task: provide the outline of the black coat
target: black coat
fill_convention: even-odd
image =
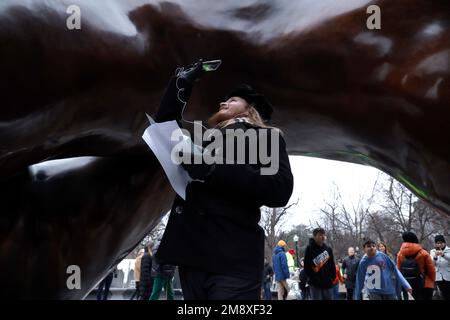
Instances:
[[[302,292],[306,292],[307,278],[305,271],[305,269],[302,269],[299,274],[299,285]]]
[[[157,254],[157,258],[180,267],[186,266],[200,270],[261,281],[264,261],[264,231],[258,224],[260,217],[260,207],[264,205],[271,207],[282,207],[286,205],[292,193],[293,185],[293,179],[284,140],[279,134],[279,171],[274,175],[260,175],[261,163],[251,164],[217,164],[213,172],[204,183],[196,181],[191,182],[186,189],[186,201],[177,196],[172,207],[168,223]],[[245,131],[251,128],[262,131],[267,129],[256,128],[245,122],[241,122],[226,127],[226,129],[241,129]]]
[[[358,257],[354,256],[350,257],[350,256],[345,258],[342,265],[342,269],[347,276],[346,280],[345,281],[345,285],[347,289],[354,289],[356,281],[356,279],[357,271],[360,260]]]
[[[271,267],[269,263],[266,263],[264,266],[263,275],[263,279],[262,277],[263,282],[267,282],[271,283],[273,278],[274,272],[273,268]]]
[[[160,277],[169,278],[173,278],[175,273],[176,267],[176,266],[169,264],[165,263],[164,261],[160,261],[157,259],[153,259],[151,271],[151,274],[152,278]],[[155,258],[157,255],[158,250],[154,250]]]
[[[332,288],[333,286],[333,282],[336,277],[336,268],[333,253],[331,248],[326,245],[321,246],[317,245],[314,239],[310,239],[309,245],[307,247],[305,251],[304,264],[304,268],[310,285],[325,289]]]
[[[147,251],[142,258],[141,263],[141,271],[140,276],[139,287],[142,301],[143,300],[149,300],[152,291],[153,285],[153,279],[151,275],[153,258]]]

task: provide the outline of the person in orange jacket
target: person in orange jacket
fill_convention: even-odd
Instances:
[[[413,289],[412,294],[415,300],[431,300],[435,285],[436,270],[430,255],[419,243],[417,236],[411,232],[405,232],[402,234],[403,242],[397,257],[397,267],[402,273],[411,285],[412,289]],[[414,276],[414,270],[418,268],[419,274]]]

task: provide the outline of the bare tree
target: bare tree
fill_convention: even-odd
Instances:
[[[335,251],[338,255],[344,255],[348,246],[356,246],[361,243],[366,233],[367,225],[367,220],[370,216],[370,212],[374,197],[376,181],[371,195],[368,197],[361,195],[356,203],[346,204],[343,199],[339,187],[335,184],[333,185],[332,196],[328,199],[324,199],[324,204],[320,210],[321,215],[319,224],[327,230],[329,244]]]
[[[411,191],[390,176],[380,182],[380,174],[375,181],[371,194],[367,196],[360,195],[358,202],[349,204],[343,199],[338,187],[335,185],[331,196],[323,201],[323,205],[320,209],[320,215],[318,219],[310,223],[312,228],[322,225],[328,232],[328,242],[333,248],[336,255],[345,254],[346,248],[351,245],[355,246],[362,243],[364,238],[370,238],[376,241],[384,241],[394,253],[398,250],[402,242],[401,233],[407,231],[415,232],[423,246],[429,248],[432,244],[432,237],[438,233],[448,235],[450,228],[450,216],[444,214],[429,204],[415,197]]]
[[[261,216],[260,225],[263,229],[265,233],[266,242],[267,248],[269,252],[273,252],[274,249],[281,233],[281,230],[284,225],[288,213],[288,209],[298,204],[299,199],[294,203],[292,203],[287,206],[283,208],[273,208],[263,207]]]
[[[144,237],[140,242],[127,256],[127,258],[135,258],[138,254],[139,250],[146,247],[147,243],[151,240],[153,241],[160,240],[165,230],[169,215],[168,212],[151,231],[151,232]]]
[[[412,231],[412,224],[413,220],[412,217],[414,209],[413,205],[417,198],[413,194],[413,193],[400,183],[393,178],[389,177],[388,185],[383,190],[385,197],[386,201],[383,207],[386,214],[390,214],[398,228],[400,232]]]

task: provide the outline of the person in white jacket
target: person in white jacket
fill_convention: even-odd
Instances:
[[[435,249],[432,249],[430,253],[434,264],[436,267],[436,282],[445,300],[450,300],[450,248],[446,244],[445,239],[443,235],[436,235],[435,238]]]

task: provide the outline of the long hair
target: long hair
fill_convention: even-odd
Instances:
[[[389,250],[388,247],[385,242],[381,241],[380,240],[377,244],[377,251],[378,249],[380,244],[384,246],[385,247],[385,251],[384,253],[389,256],[391,257],[392,255]]]
[[[153,256],[154,241],[150,239],[147,244],[146,246],[147,252],[151,255],[149,256]]]

